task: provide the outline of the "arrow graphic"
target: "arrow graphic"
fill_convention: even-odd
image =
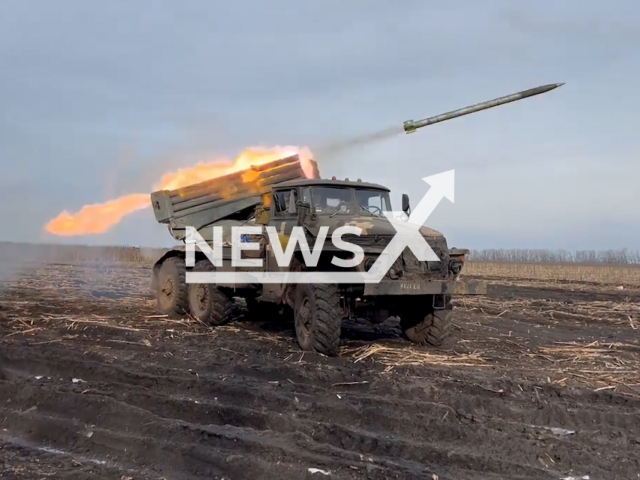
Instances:
[[[453,202],[454,198],[454,169],[440,174],[422,178],[431,187],[421,200],[406,222],[400,222],[395,220],[397,212],[384,212],[387,218],[396,230],[396,234],[376,261],[371,269],[367,274],[367,281],[374,282],[380,282],[397,258],[401,256],[406,247],[410,249],[418,261],[440,261],[439,256],[435,253],[426,240],[420,233],[420,229],[443,198],[447,198]]]
[[[427,193],[420,201],[415,209],[410,214],[408,222],[419,226],[423,226],[428,218],[443,198],[448,198],[453,204],[454,200],[454,170],[450,170],[442,173],[422,178],[422,180],[431,186]]]

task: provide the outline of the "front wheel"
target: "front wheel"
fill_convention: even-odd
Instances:
[[[437,310],[431,309],[431,311],[425,314],[420,312],[415,306],[402,314],[400,323],[403,333],[407,339],[417,344],[424,345],[441,346],[447,339],[450,335],[452,320],[452,308],[449,297],[445,308]]]
[[[303,350],[314,351],[329,356],[337,356],[340,340],[342,317],[342,310],[340,306],[340,294],[336,285],[318,284],[300,284],[296,286],[294,314],[295,330],[298,343]]]

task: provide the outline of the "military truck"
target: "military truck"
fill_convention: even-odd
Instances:
[[[220,272],[249,271],[253,268],[232,266],[232,226],[258,226],[261,233],[248,239],[259,244],[259,249],[242,251],[243,258],[261,259],[264,271],[334,271],[339,268],[331,262],[334,257],[349,258],[349,252],[339,249],[326,239],[318,263],[313,268],[306,265],[299,244],[295,247],[291,264],[286,267],[278,267],[265,227],[276,227],[282,248],[286,247],[294,227],[302,227],[308,244],[314,248],[321,227],[329,227],[328,240],[335,229],[348,225],[361,228],[361,235],[343,236],[344,241],[359,245],[365,253],[364,259],[352,271],[367,272],[395,235],[396,229],[383,213],[392,211],[389,190],[386,186],[355,180],[321,179],[316,161],[306,163],[295,155],[280,160],[172,191],[157,191],[150,195],[157,222],[166,223],[174,239],[185,242],[187,227],[195,228],[206,243],[213,245],[212,226],[223,226],[222,265],[216,268],[201,249],[195,252],[195,265],[187,267],[184,245],[166,252],[154,265],[152,285],[156,293],[159,310],[171,316],[191,315],[213,326],[221,325],[233,319],[237,312],[235,299],[244,297],[249,316],[269,315],[275,306],[292,311],[298,344],[302,349],[333,355],[337,354],[343,320],[355,317],[364,318],[373,323],[380,323],[391,317],[398,317],[405,337],[416,344],[440,346],[450,335],[454,295],[481,295],[486,293],[485,282],[461,279],[468,249],[449,248],[446,238],[438,231],[422,226],[420,232],[440,261],[419,261],[411,249],[405,249],[388,270],[379,283],[262,283],[258,282],[212,283],[186,283],[186,272]],[[550,84],[422,120],[404,122],[405,133],[412,133],[418,128],[549,91],[562,84]],[[407,215],[410,211],[409,197],[403,193],[402,209]]]
[[[382,281],[376,284],[186,284],[185,245],[168,251],[154,265],[153,282],[159,310],[174,317],[189,314],[213,326],[229,322],[237,313],[235,298],[245,298],[249,316],[260,316],[261,312],[273,312],[273,306],[284,307],[293,312],[297,340],[302,349],[334,356],[337,352],[343,320],[358,316],[377,324],[392,316],[399,317],[402,329],[407,339],[420,344],[441,345],[450,333],[453,295],[485,294],[487,285],[479,281],[464,281],[460,278],[467,249],[449,249],[445,238],[441,233],[424,226],[419,230],[441,261],[419,262],[410,249],[406,249],[391,267]],[[333,272],[339,268],[330,262],[334,255],[349,258],[350,253],[339,249],[329,240],[332,232],[341,225],[359,226],[362,235],[343,236],[345,241],[359,245],[364,250],[365,258],[354,270],[367,271],[397,232],[383,213],[392,210],[388,187],[376,184],[349,180],[306,178],[301,160],[296,155],[281,160],[178,190],[153,192],[152,203],[157,220],[167,224],[175,239],[185,241],[187,225],[196,228],[205,241],[213,242],[211,225],[224,226],[223,270],[230,271],[237,267],[231,267],[231,227],[245,225],[276,227],[284,249],[294,227],[302,226],[309,244],[313,249],[320,226],[329,226],[329,231],[316,270]],[[264,259],[263,268],[278,270],[266,233],[250,238],[260,244],[259,251],[243,251],[244,256]],[[197,249],[193,271],[212,271],[215,267],[202,251]],[[307,269],[298,243],[289,269],[296,272]],[[403,210],[409,214],[410,208],[408,196],[403,195]],[[314,161],[315,176],[319,178],[317,165]]]

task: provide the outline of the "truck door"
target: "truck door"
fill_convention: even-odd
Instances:
[[[294,227],[297,223],[297,217],[296,204],[298,197],[298,193],[297,188],[290,188],[286,189],[274,190],[269,226],[274,227],[278,233],[278,237],[283,251],[285,250],[290,236]],[[270,271],[287,270],[278,267],[270,247],[267,257],[267,269]]]

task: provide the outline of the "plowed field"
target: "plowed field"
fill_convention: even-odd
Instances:
[[[394,318],[378,326],[363,321],[344,326],[341,354],[337,359],[299,351],[291,323],[284,319],[241,320],[213,330],[190,319],[170,320],[156,314],[149,288],[149,268],[76,265],[50,265],[5,282],[0,291],[0,477],[27,479],[308,479],[557,479],[588,476],[592,479],[640,479],[640,291],[585,284],[551,284],[526,280],[495,280],[488,296],[456,301],[455,337],[442,348],[418,348],[402,339]]]

